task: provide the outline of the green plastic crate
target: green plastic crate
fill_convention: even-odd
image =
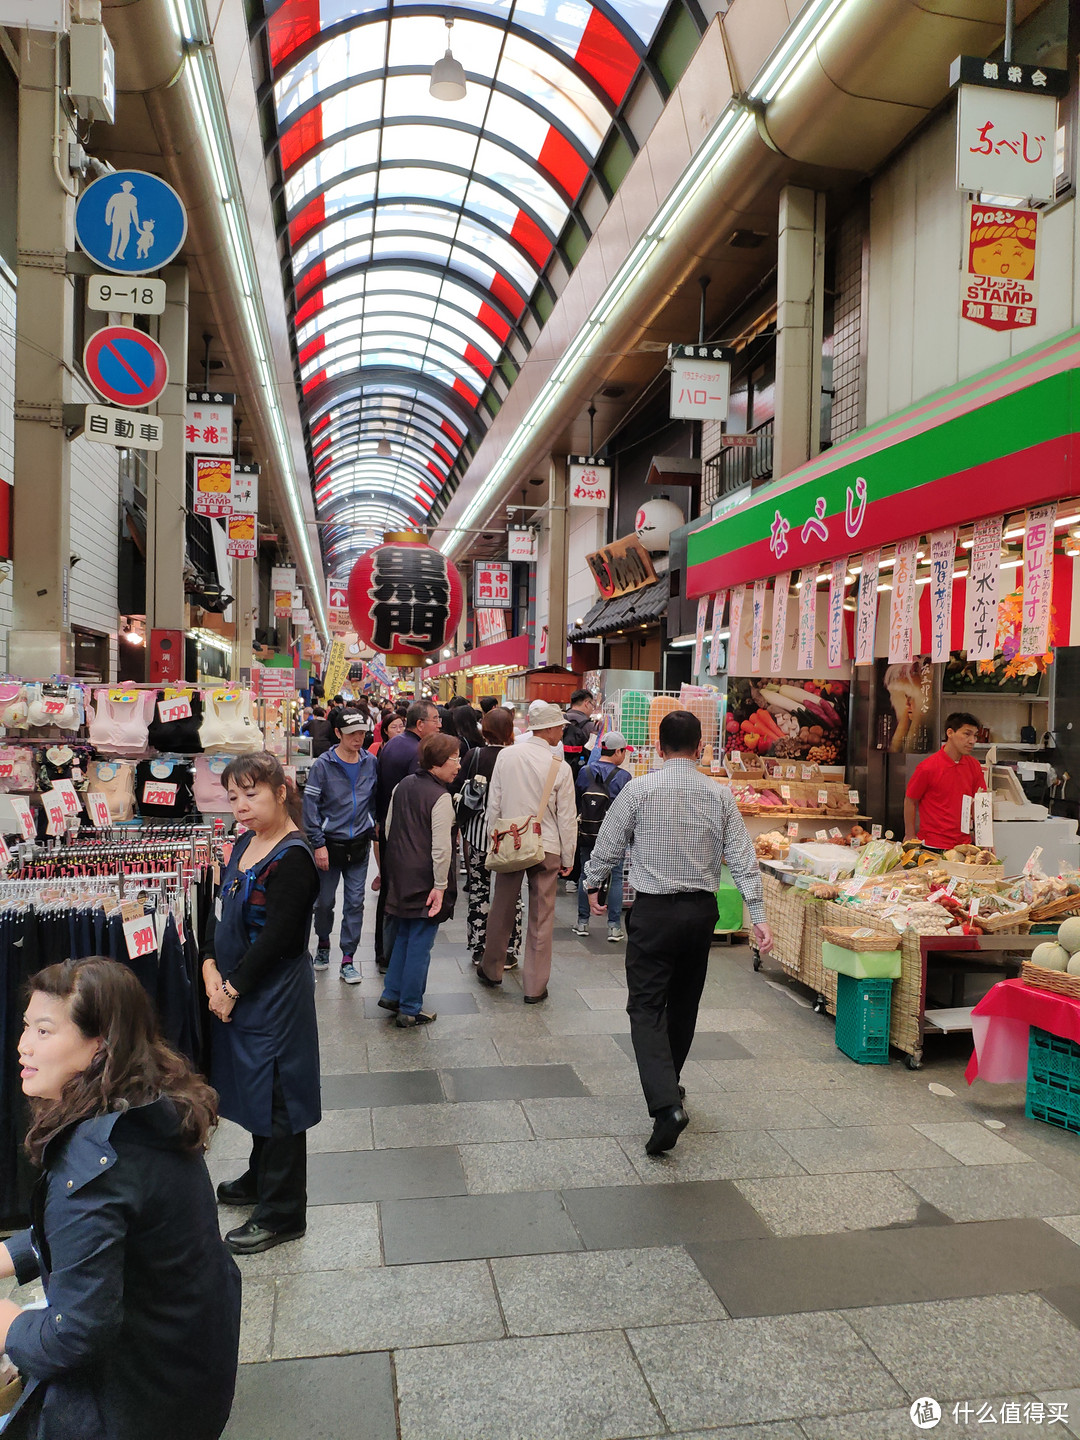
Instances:
[[[858,979],[873,978],[899,979],[901,975],[901,954],[900,950],[872,952],[850,950],[828,941],[822,941],[822,962],[823,968]]]
[[[835,1040],[841,1051],[860,1064],[887,1064],[889,1059],[889,1043],[892,979],[859,979],[840,973],[837,977]]]
[[[1080,1134],[1080,1045],[1032,1026],[1029,1033],[1029,1062],[1025,1102],[1025,1112],[1027,1116]]]
[[[1062,1076],[1080,1084],[1080,1045],[1066,1038],[1057,1036],[1032,1025],[1029,1032],[1029,1070],[1040,1071]]]

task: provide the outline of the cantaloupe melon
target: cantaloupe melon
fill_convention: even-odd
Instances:
[[[1057,942],[1072,955],[1080,951],[1080,916],[1073,916],[1064,920],[1059,927],[1057,935]]]
[[[1031,953],[1031,962],[1042,967],[1058,971],[1065,971],[1070,959],[1069,952],[1060,945],[1053,941],[1039,943]]]

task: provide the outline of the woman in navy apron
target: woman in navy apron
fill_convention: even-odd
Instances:
[[[248,1170],[236,1180],[218,1186],[218,1200],[225,1205],[255,1207],[249,1221],[226,1234],[226,1242],[235,1253],[252,1254],[303,1235],[306,1228],[306,1131],[321,1119],[320,1082],[314,972],[308,946],[313,905],[318,893],[318,876],[312,853],[298,825],[300,800],[276,757],[265,752],[233,759],[222,776],[236,820],[248,831],[235,843],[205,935],[203,975],[212,1015],[211,1079],[220,1096],[220,1113],[252,1133],[253,1141]]]

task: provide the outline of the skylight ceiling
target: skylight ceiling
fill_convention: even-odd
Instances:
[[[365,6],[362,0],[263,0],[290,260],[285,275],[292,311],[302,400],[328,572],[340,571],[389,529],[425,523],[438,498],[459,479],[518,367],[506,353],[512,340],[519,359],[530,348],[522,329],[527,307],[635,78],[668,0],[519,0]],[[455,20],[449,43],[467,73],[466,98],[448,104],[429,95],[430,68],[447,47],[446,18]]]

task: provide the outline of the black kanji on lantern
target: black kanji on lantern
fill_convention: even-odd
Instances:
[[[395,637],[400,643],[409,643],[425,650],[437,649],[444,642],[450,610],[450,584],[444,556],[424,546],[384,546],[374,554],[370,593],[372,603],[370,611],[374,624],[372,643],[376,649],[393,650]]]

